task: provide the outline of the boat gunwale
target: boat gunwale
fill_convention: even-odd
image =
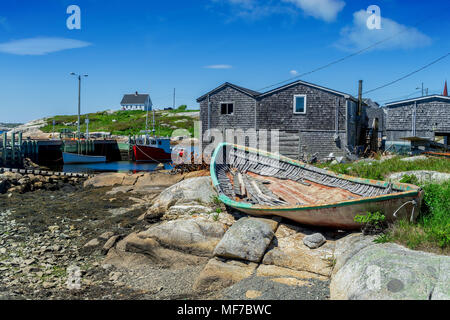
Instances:
[[[389,182],[384,181],[360,178],[343,174],[338,174],[331,171],[314,167],[299,161],[265,151],[226,142],[221,142],[216,148],[211,159],[210,168],[211,177],[214,187],[220,187],[215,168],[215,164],[218,153],[226,146],[230,146],[234,148],[263,155],[271,158],[276,159],[307,169],[312,167],[321,171],[320,173],[358,183],[380,187],[388,187],[390,183],[395,188],[403,191],[390,194],[371,197],[366,197],[356,200],[349,200],[326,204],[315,205],[295,206],[290,205],[284,206],[272,206],[254,205],[247,203],[239,202],[231,199],[222,192],[219,192],[219,199],[225,204],[238,209],[255,209],[263,211],[297,211],[348,206],[364,203],[376,202],[407,197],[418,197],[422,189],[417,186],[409,184],[397,182]]]

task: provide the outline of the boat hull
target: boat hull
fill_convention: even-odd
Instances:
[[[386,221],[392,222],[396,219],[401,218],[411,220],[411,214],[414,221],[416,219],[420,208],[414,208],[414,214],[412,204],[407,205],[400,209],[394,218],[393,213],[406,202],[415,200],[420,204],[423,197],[423,190],[417,196],[403,197],[401,198],[375,201],[368,203],[360,203],[344,205],[337,205],[329,207],[307,208],[289,208],[285,209],[281,208],[241,208],[231,205],[231,207],[251,215],[258,216],[278,216],[303,224],[324,227],[346,230],[353,230],[361,228],[361,224],[355,222],[354,219],[357,215],[363,215],[369,212],[383,212],[386,217]]]
[[[71,153],[69,153],[63,152],[63,160],[64,164],[71,164],[92,163],[102,163],[106,162],[106,156],[94,156],[82,155]]]
[[[277,206],[271,205],[254,204],[242,201],[237,198],[233,199],[223,191],[223,176],[218,180],[216,162],[219,157],[219,164],[223,161],[225,147],[238,149],[250,153],[255,153],[259,150],[224,143],[217,147],[211,162],[211,175],[214,185],[219,193],[219,199],[226,205],[247,214],[258,216],[279,216],[302,224],[346,230],[360,229],[361,225],[353,220],[358,215],[364,215],[370,212],[381,212],[385,215],[386,220],[390,222],[400,218],[406,218],[414,221],[418,215],[424,194],[423,190],[418,187],[409,184],[397,183],[392,184],[397,191],[392,193],[369,197],[362,197],[349,200],[317,204],[294,205],[290,204]],[[382,187],[389,186],[388,182],[363,179],[335,173],[323,170],[324,174],[333,178],[344,180],[354,183],[358,183],[365,186]],[[282,156],[277,156],[264,151],[264,156],[276,158],[292,165],[306,168],[311,166],[302,163]]]
[[[171,157],[171,153],[166,153],[163,149],[144,145],[143,145],[139,145],[137,144],[133,146],[133,151],[135,159],[135,161],[140,162],[168,162],[172,160]]]

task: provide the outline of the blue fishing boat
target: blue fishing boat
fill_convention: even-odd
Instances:
[[[68,164],[87,163],[102,163],[106,162],[106,156],[92,156],[73,153],[71,153],[63,152],[63,160],[64,164]]]

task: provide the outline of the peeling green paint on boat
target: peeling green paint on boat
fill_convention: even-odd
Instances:
[[[394,188],[404,191],[402,192],[389,195],[384,195],[375,197],[365,198],[358,200],[343,201],[336,203],[313,206],[286,206],[268,207],[257,205],[253,205],[246,203],[234,201],[224,194],[220,193],[219,199],[226,205],[239,209],[250,209],[263,212],[280,211],[299,211],[315,209],[335,208],[339,207],[350,206],[357,204],[378,202],[407,197],[414,197],[418,196],[421,190],[419,187],[401,183],[392,183]],[[219,187],[219,182],[216,175],[215,166],[218,153],[223,150],[224,147],[228,146],[249,152],[260,154],[274,159],[283,161],[307,169],[312,166],[303,163],[280,155],[276,155],[265,151],[224,142],[219,144],[216,148],[211,159],[210,167],[210,171],[213,184],[216,188]],[[379,181],[355,177],[342,174],[337,174],[331,171],[320,169],[324,174],[359,183],[377,186],[388,187],[390,182]]]

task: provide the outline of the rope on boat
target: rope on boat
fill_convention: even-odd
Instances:
[[[139,147],[138,145],[135,145],[138,150],[139,148],[140,152],[141,152],[146,156],[152,160],[159,163],[163,163],[162,162],[155,159],[154,159],[146,153],[140,148]]]
[[[396,218],[397,218],[397,214],[400,210],[401,209],[406,205],[410,203],[414,205],[413,206],[410,221],[413,222],[414,220],[414,216],[415,208],[416,208],[418,204],[416,200],[411,200],[407,202],[406,202],[402,205],[394,212],[393,216]]]

